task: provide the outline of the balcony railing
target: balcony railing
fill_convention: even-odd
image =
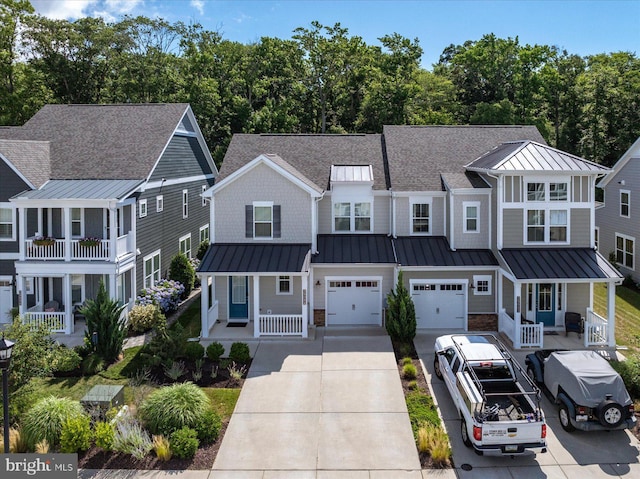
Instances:
[[[515,320],[509,316],[505,309],[501,309],[499,316],[499,331],[506,335],[512,342],[515,349],[535,347],[543,348],[543,323],[533,324],[516,324]]]
[[[270,314],[272,315],[260,315],[258,320],[259,322],[259,329],[258,331],[260,336],[303,336],[305,332],[304,329],[303,315],[284,314],[286,315]]]
[[[66,314],[64,311],[48,312],[44,312],[41,305],[36,305],[28,310],[22,317],[23,321],[28,324],[33,328],[37,328],[44,325],[53,333],[65,333],[65,318]]]
[[[116,243],[116,255],[112,257],[111,250],[111,241],[107,239],[100,239],[97,244],[87,244],[78,239],[73,239],[68,241],[64,239],[57,239],[43,243],[33,239],[27,239],[25,242],[25,258],[37,260],[66,260],[67,244],[70,246],[70,260],[75,261],[110,260],[115,261],[116,258],[132,252],[134,249],[132,243],[133,234],[129,234],[118,237]]]

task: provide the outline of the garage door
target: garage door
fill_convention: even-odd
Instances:
[[[361,279],[334,279],[327,282],[327,325],[381,325],[381,280]]]
[[[412,298],[415,306],[417,324],[417,328],[446,329],[464,329],[466,325],[466,286],[462,283],[421,283],[411,283]]]

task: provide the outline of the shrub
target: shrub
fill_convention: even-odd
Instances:
[[[205,240],[199,244],[196,254],[196,258],[201,261],[206,253],[210,244],[208,240]]]
[[[417,443],[419,452],[428,453],[436,467],[448,467],[450,463],[451,453],[448,437],[444,430],[440,427],[429,423],[425,423],[418,428],[417,439]]]
[[[113,425],[109,422],[104,422],[103,421],[95,423],[94,433],[96,446],[106,451],[112,450],[114,438],[115,430]]]
[[[170,437],[171,450],[177,457],[185,459],[193,458],[199,446],[199,442],[197,438],[197,434],[195,430],[187,427],[176,430]]]
[[[135,332],[145,332],[153,328],[157,324],[167,319],[156,304],[136,304],[128,314],[128,324],[130,329]]]
[[[171,459],[172,453],[169,440],[162,435],[153,435],[152,438],[153,445],[153,449],[155,453],[159,460],[165,462]]]
[[[440,426],[440,420],[435,406],[431,397],[418,390],[419,391],[413,391],[407,394],[405,399],[406,399],[407,408],[414,435],[417,435],[418,428],[425,423],[427,423]]]
[[[206,354],[208,358],[212,361],[217,362],[224,353],[225,350],[222,344],[218,342],[213,342],[207,346],[206,350]]]
[[[230,378],[236,381],[238,381],[242,379],[247,370],[246,366],[242,365],[238,365],[234,362],[232,362],[227,368]]]
[[[79,401],[72,400],[68,398],[58,398],[50,396],[39,400],[25,415],[22,422],[22,430],[26,437],[26,441],[31,449],[39,442],[46,438],[51,447],[55,447],[60,444],[61,433],[64,425],[68,420],[80,418],[87,416]]]
[[[52,360],[52,370],[58,372],[70,372],[79,368],[82,362],[82,357],[76,351],[65,346],[61,346],[55,349]]]
[[[165,314],[176,310],[179,304],[184,291],[184,287],[180,282],[164,279],[160,279],[153,287],[140,290],[136,299],[136,304],[155,304],[160,308],[161,312]]]
[[[408,380],[411,380],[416,379],[417,375],[417,370],[415,366],[411,363],[407,364],[405,364],[402,369],[402,373],[404,378]]]
[[[152,450],[153,446],[152,441],[148,433],[141,427],[139,423],[130,416],[126,415],[117,422],[113,440],[112,450],[129,454],[138,459],[142,459]]]
[[[50,446],[47,440],[46,439],[41,441],[35,445],[35,453],[38,454],[48,454],[50,450]]]
[[[153,392],[144,400],[139,409],[138,415],[150,431],[154,434],[162,434],[166,436],[183,427],[196,427],[203,419],[207,410],[212,406],[206,394],[198,387],[192,383],[186,382],[161,388]]]
[[[170,330],[166,325],[162,324],[156,326],[152,340],[147,344],[143,348],[140,352],[140,358],[143,364],[151,366],[165,365],[170,366],[176,357],[181,357],[188,341],[188,332],[177,322]]]
[[[209,444],[214,442],[218,439],[222,425],[221,417],[213,410],[209,409],[205,413],[201,420],[195,425],[194,429],[196,430],[199,441],[203,444]]]
[[[25,435],[21,431],[21,429],[11,427],[9,431],[9,449],[11,453],[26,453],[28,449],[28,446],[25,440]],[[4,452],[4,435],[0,433],[0,451]],[[46,442],[45,440],[40,442]]]
[[[637,354],[630,356],[624,361],[611,361],[610,364],[621,376],[630,395],[634,399],[640,399],[640,355]]]
[[[403,360],[402,358],[401,363],[403,366],[408,364],[412,364],[412,359],[409,357],[403,357]]]
[[[183,300],[188,297],[194,287],[195,277],[195,271],[188,258],[185,254],[180,253],[172,258],[169,270],[169,279],[177,281],[184,285],[184,290],[181,296]]]
[[[413,340],[416,334],[417,322],[416,324],[415,306],[408,291],[403,282],[403,274],[401,270],[398,274],[398,278],[395,291],[391,291],[387,296],[388,310],[387,308],[386,326],[387,332],[393,341],[409,342]]]
[[[415,390],[414,391],[418,389],[418,385],[416,380],[411,380],[413,381],[409,381],[409,382],[407,385],[408,389],[413,390]]]
[[[187,360],[195,361],[204,357],[205,349],[200,343],[193,341],[189,341],[186,345],[184,349],[184,355]]]
[[[68,419],[63,425],[61,432],[61,451],[64,453],[76,453],[80,451],[84,451],[90,448],[92,441],[92,433],[90,419],[88,416],[82,416]]]
[[[237,362],[245,364],[250,361],[250,354],[248,345],[246,343],[238,342],[234,342],[231,346],[229,354],[229,359],[234,362]]]

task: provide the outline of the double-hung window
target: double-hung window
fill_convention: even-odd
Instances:
[[[417,202],[411,204],[411,234],[430,234],[430,203],[421,203]]]
[[[0,241],[14,241],[16,237],[15,219],[16,215],[15,214],[16,210],[7,203],[0,203]]]
[[[144,279],[144,287],[149,288],[156,284],[160,280],[161,258],[161,253],[159,249],[149,255],[144,257],[143,261]]]
[[[163,210],[164,203],[163,200],[163,195],[160,195],[156,196],[156,212],[162,212]]]
[[[630,269],[634,269],[634,260],[635,238],[623,234],[615,233],[616,247],[616,263]]]
[[[371,202],[336,202],[333,206],[334,232],[367,232],[371,231],[372,219]]]
[[[191,258],[191,234],[187,234],[179,238],[179,248],[180,252],[189,258]]]
[[[527,210],[527,242],[543,242],[545,239],[545,210]]]
[[[480,202],[463,202],[464,216],[464,222],[463,229],[465,233],[477,233],[479,230],[479,218]]]
[[[630,190],[620,190],[620,216],[628,218],[630,217]]]
[[[277,287],[276,294],[281,295],[289,295],[293,294],[292,281],[292,276],[277,276]]]
[[[246,232],[246,237],[256,239],[267,240],[281,237],[281,205],[275,205],[270,201],[256,201],[251,204],[245,206]]]
[[[568,181],[527,182],[527,191],[526,202],[535,204],[525,210],[526,223],[525,228],[525,243],[568,243],[568,232],[569,212],[568,208],[562,208],[560,204],[568,202],[569,196]]]
[[[139,201],[139,217],[141,218],[146,217],[148,212],[147,205],[147,199],[144,199]]]
[[[199,232],[199,243],[202,243],[206,241],[209,241],[209,224],[207,224],[200,227]]]
[[[83,235],[82,228],[82,208],[71,208],[70,214],[71,216],[71,229],[72,237],[80,237]]]
[[[567,210],[550,210],[550,217],[549,240],[551,242],[567,242]]]

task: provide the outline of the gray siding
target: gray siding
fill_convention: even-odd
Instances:
[[[566,295],[566,311],[581,313],[582,316],[586,316],[586,308],[591,306],[590,289],[590,284],[584,284],[570,283],[565,286],[567,294]]]
[[[330,276],[359,277],[382,277],[382,296],[383,304],[388,293],[393,289],[395,284],[394,271],[392,267],[384,267],[380,266],[374,267],[350,267],[346,266],[337,268],[323,267],[313,267],[313,278],[314,282],[313,291],[313,309],[325,309],[325,277]],[[320,281],[321,286],[315,286],[315,281]]]
[[[503,291],[502,295],[503,301],[503,306],[507,313],[510,317],[514,318],[514,303],[513,299],[514,291],[514,285],[511,281],[504,277],[503,282]],[[521,299],[521,304],[524,304],[525,298]],[[521,307],[521,311],[524,311],[525,307]]]
[[[390,208],[391,202],[390,197],[385,195],[386,196],[374,196],[374,233],[379,234],[391,234],[390,219]]]
[[[490,243],[492,248],[496,248],[497,244],[497,221],[498,215],[497,211],[498,207],[498,201],[501,201],[501,198],[498,198],[497,181],[495,178],[490,177],[483,175],[481,175],[484,180],[489,183],[492,189],[491,200],[491,206],[490,204],[492,222]]]
[[[271,310],[272,314],[302,314],[301,281],[301,277],[292,277],[293,294],[287,295],[280,295],[276,294],[276,288],[277,276],[260,277],[260,312],[263,314],[269,314],[267,310]]]
[[[523,247],[523,234],[524,236],[523,224],[524,218],[522,209],[505,209],[503,212],[503,248],[516,248]]]
[[[406,197],[396,198],[396,236],[408,236],[412,234],[412,215],[410,198]],[[430,221],[430,225],[431,235],[436,236],[445,236],[445,201],[445,197],[439,196],[430,198],[424,197],[431,202]]]
[[[214,173],[208,163],[206,157],[199,144],[197,138],[188,136],[174,135],[163,154],[151,175],[150,181],[159,181],[163,178],[168,179],[193,176],[197,176]]]
[[[12,277],[15,273],[14,262],[14,260],[0,260],[0,276],[7,276],[11,275]]]
[[[331,195],[326,195],[318,202],[318,234],[332,234],[332,207],[331,209],[332,202]]]
[[[591,238],[591,209],[581,208],[579,209],[575,208],[570,210],[570,242],[572,247],[591,247],[590,237]]]
[[[310,195],[268,166],[260,164],[215,194],[214,204],[215,220],[215,239],[216,243],[238,242],[245,243],[253,240],[245,236],[245,206],[250,205],[255,201],[271,201],[276,205],[281,205],[281,237],[266,241],[277,243],[311,243],[311,211],[312,199]],[[264,243],[265,240],[256,240]]]
[[[473,248],[489,248],[489,243],[488,239],[490,227],[489,226],[489,197],[486,195],[455,195],[453,198],[454,204],[453,209],[455,244],[456,249]],[[480,230],[476,233],[464,233],[464,226],[465,219],[464,215],[464,202],[480,202],[478,222]]]

